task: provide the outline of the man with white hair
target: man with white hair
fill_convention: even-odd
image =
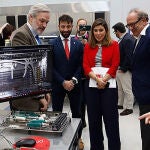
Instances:
[[[48,6],[40,3],[39,4],[33,5],[30,9],[27,16],[27,23],[26,23],[22,26],[16,30],[12,33],[11,40],[12,46],[31,45],[40,45],[42,44],[39,38],[39,35],[42,34],[46,27],[50,19],[50,12]],[[48,107],[50,100],[50,95],[48,94],[44,95],[39,95],[36,99],[31,97],[14,100],[12,101],[11,105],[12,109],[17,110],[21,110],[38,111],[40,108],[40,111],[46,111]]]
[[[49,9],[46,5],[42,4],[32,5],[28,13],[27,18],[27,23],[26,23],[18,29],[17,30],[13,32],[11,39],[12,39],[12,46],[23,45],[40,45],[39,41],[37,40],[37,36],[43,33],[43,32],[47,26],[48,23],[50,19],[50,14]]]

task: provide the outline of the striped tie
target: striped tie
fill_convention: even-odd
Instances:
[[[35,37],[37,41],[38,45],[41,45],[42,43],[38,35],[35,36]]]

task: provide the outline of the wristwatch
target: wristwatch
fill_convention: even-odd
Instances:
[[[78,80],[74,77],[72,77],[72,80],[73,84],[78,84]]]

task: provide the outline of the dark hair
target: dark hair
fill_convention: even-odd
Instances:
[[[121,22],[116,23],[112,28],[115,30],[113,31],[119,31],[121,33],[125,33],[126,31],[125,25]]]
[[[7,24],[3,30],[2,29],[3,39],[9,39],[9,38],[14,30],[15,30],[15,27],[10,24]]]
[[[65,22],[66,20],[67,23],[71,23],[72,25],[73,21],[73,18],[70,16],[65,14],[59,17],[59,25],[60,23],[61,22]]]
[[[93,31],[95,27],[100,25],[104,27],[106,32],[106,34],[101,44],[103,46],[109,46],[112,42],[111,35],[110,37],[110,32],[108,28],[108,26],[105,20],[101,18],[99,18],[95,20],[92,25],[91,29],[91,33],[89,39],[89,45],[93,48],[96,46],[97,42],[97,40],[95,39]]]

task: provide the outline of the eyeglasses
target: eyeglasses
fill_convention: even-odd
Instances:
[[[139,19],[136,21],[132,23],[126,25],[127,28],[134,27],[141,19],[142,18]]]

